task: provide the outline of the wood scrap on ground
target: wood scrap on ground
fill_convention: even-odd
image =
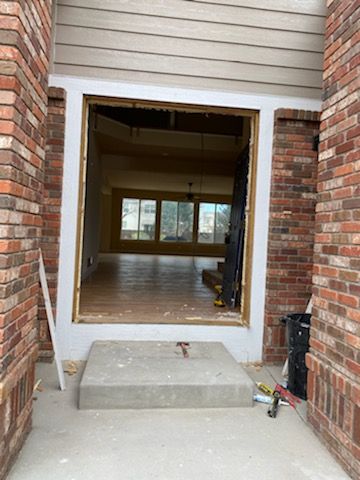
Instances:
[[[33,392],[37,391],[41,392],[43,391],[43,387],[41,385],[42,379],[38,379],[40,380],[37,380],[34,386],[33,391]]]
[[[252,362],[246,363],[246,367],[251,367],[255,368],[256,371],[260,371],[263,367],[263,363],[260,361],[256,361],[258,362]]]
[[[76,374],[78,370],[78,368],[75,362],[73,361],[68,361],[64,369],[64,372],[71,376]]]

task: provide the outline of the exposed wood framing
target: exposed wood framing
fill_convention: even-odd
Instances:
[[[75,278],[75,290],[73,298],[73,320],[77,323],[79,314],[79,303],[81,284],[81,268],[83,244],[84,221],[85,207],[86,182],[87,162],[88,140],[88,134],[89,104],[85,98],[83,102],[82,119],[82,125],[80,159],[80,171],[79,192],[77,230],[76,255]]]
[[[254,211],[256,192],[257,163],[258,147],[258,132],[259,128],[258,123],[259,118],[258,115],[253,115],[251,119],[250,136],[249,164],[248,183],[248,193],[246,209],[246,221],[244,247],[244,257],[242,277],[242,284],[240,308],[240,316],[242,325],[249,326],[250,322],[250,301],[251,289],[252,267],[253,246],[254,238]]]
[[[184,320],[180,323],[208,325],[250,326],[250,306],[252,265],[254,230],[254,215],[255,207],[257,162],[259,117],[258,112],[254,110],[232,108],[182,104],[163,102],[142,101],[96,96],[84,96],[82,120],[81,159],[80,168],[79,200],[77,234],[77,242],[75,280],[75,288],[73,306],[73,321],[80,322],[79,311],[81,280],[81,267],[84,221],[86,182],[86,172],[88,137],[89,105],[105,105],[121,107],[146,108],[160,110],[170,110],[186,112],[206,113],[250,117],[251,123],[250,163],[249,174],[249,187],[247,210],[247,223],[245,241],[242,291],[241,308],[238,321],[224,322],[214,319]],[[177,323],[170,321],[166,323]]]

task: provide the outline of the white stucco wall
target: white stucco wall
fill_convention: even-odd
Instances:
[[[57,75],[51,75],[49,85],[64,88],[67,92],[67,112],[65,136],[64,181],[61,233],[59,283],[56,333],[57,331],[62,359],[86,359],[93,341],[103,339],[140,340],[199,341],[221,341],[238,361],[248,362],[261,360],[262,354],[268,224],[274,111],[278,108],[290,108],[310,110],[320,110],[320,101],[311,99],[291,97],[281,97],[192,89],[184,89],[95,80]],[[197,105],[252,109],[260,112],[258,155],[258,168],[256,184],[255,217],[251,298],[250,303],[251,316],[249,328],[236,327],[189,325],[76,324],[72,323],[72,312],[76,255],[76,236],[77,220],[82,110],[84,94],[106,97],[191,104]]]

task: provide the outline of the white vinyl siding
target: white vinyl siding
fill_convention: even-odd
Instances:
[[[237,91],[281,95],[289,95],[320,98],[325,2],[320,0],[293,1],[287,0],[262,2],[254,0],[106,0],[57,0],[55,46],[53,73],[86,77],[188,87],[200,87]]]

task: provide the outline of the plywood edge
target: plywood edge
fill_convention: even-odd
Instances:
[[[244,327],[248,326],[244,324],[239,320],[214,319],[208,318],[207,319],[197,318],[186,319],[186,317],[181,319],[165,319],[161,318],[154,320],[143,319],[135,321],[132,319],[127,319],[117,316],[111,316],[107,315],[99,318],[99,315],[92,315],[80,314],[78,317],[78,323],[87,324],[130,324],[134,325],[139,324],[141,325],[146,324],[158,325],[156,324],[167,325],[192,325],[215,326],[231,326]]]

